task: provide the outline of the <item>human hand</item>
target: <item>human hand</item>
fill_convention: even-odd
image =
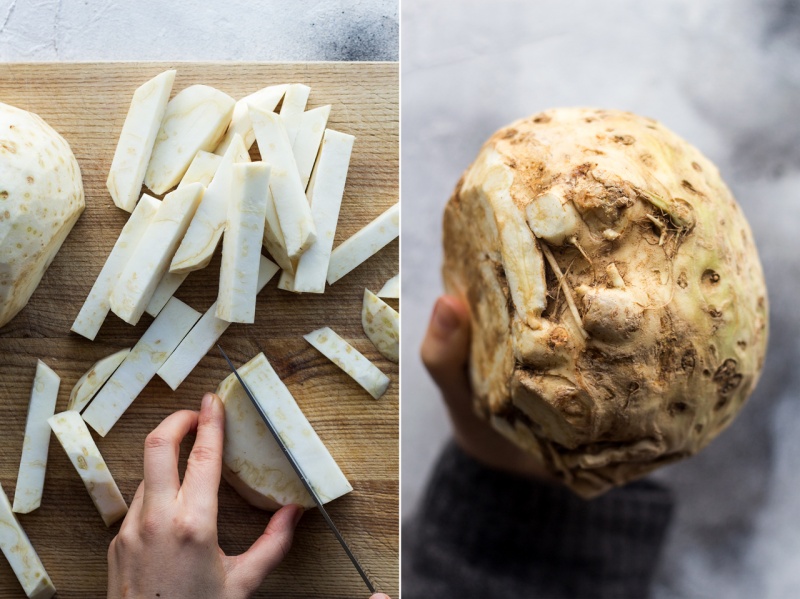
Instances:
[[[234,557],[226,556],[218,545],[217,528],[218,496],[222,463],[225,412],[222,402],[215,394],[205,394],[200,412],[183,411],[170,415],[146,438],[144,458],[144,479],[137,491],[118,535],[112,542],[108,551],[109,571],[108,599],[149,599],[160,597],[166,599],[242,599],[252,596],[264,579],[284,558],[290,549],[295,528],[303,513],[299,506],[285,506],[273,515],[264,533],[245,554]],[[195,430],[197,434],[182,484],[178,472],[180,444],[184,437]]]
[[[423,363],[441,391],[452,422],[455,441],[465,453],[488,466],[520,475],[536,477],[553,481],[557,480],[530,454],[519,448],[500,434],[475,414],[472,401],[473,396],[468,371],[468,363],[470,347],[470,318],[468,305],[455,296],[444,295],[438,298],[421,349]]]

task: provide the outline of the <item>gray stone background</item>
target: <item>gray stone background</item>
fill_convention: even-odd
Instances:
[[[550,107],[578,105],[625,109],[655,117],[696,145],[718,165],[751,222],[766,272],[771,304],[771,340],[766,367],[758,389],[734,424],[697,457],[660,471],[655,477],[674,489],[679,505],[655,588],[656,598],[800,598],[800,370],[800,283],[800,0],[616,0],[504,1],[404,0],[402,8],[403,228],[402,254],[403,286],[403,513],[412,515],[433,462],[450,432],[439,398],[417,356],[432,304],[440,291],[440,233],[442,209],[460,175],[492,132],[510,121]]]

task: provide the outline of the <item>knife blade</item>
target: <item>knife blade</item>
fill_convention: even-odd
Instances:
[[[238,372],[238,371],[220,345],[216,345],[254,406],[295,472],[301,481],[304,487],[312,498],[327,524],[351,561],[371,593],[375,593],[375,589],[365,572],[326,510],[319,496],[304,473],[302,469],[274,426],[266,413]]]

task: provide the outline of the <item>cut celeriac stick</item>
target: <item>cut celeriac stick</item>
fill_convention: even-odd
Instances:
[[[124,123],[112,162],[106,184],[115,205],[131,213],[139,197],[156,138],[164,116],[176,73],[176,70],[169,70],[158,75],[141,86],[135,91]]]
[[[171,262],[169,269],[173,274],[187,273],[204,268],[210,261],[223,234],[224,230],[230,197],[232,177],[232,168],[237,154],[244,149],[241,137],[237,135],[224,156],[211,183],[205,192],[203,198],[181,243]]]
[[[311,332],[303,337],[330,360],[349,375],[375,399],[379,399],[385,392],[391,380],[384,374],[369,360],[328,327]]]
[[[324,293],[331,254],[353,146],[355,138],[350,135],[327,129],[323,138],[319,155],[313,170],[307,194],[317,232],[317,242],[300,257],[295,274],[293,289],[298,292]]]
[[[255,138],[248,111],[248,105],[253,105],[265,111],[274,111],[289,86],[285,84],[266,87],[237,101],[235,106],[230,124],[223,139],[215,150],[215,154],[222,156],[232,141],[235,134],[239,134],[242,138],[245,146],[248,150],[253,145]]]
[[[198,182],[202,183],[204,187],[208,187],[212,180],[222,159],[222,157],[212,153],[204,151],[199,151],[195,156],[188,169],[179,183],[178,188],[180,188],[191,183]]]
[[[399,203],[393,206],[340,245],[331,253],[327,276],[328,283],[333,284],[368,259],[393,240],[399,235]]]
[[[273,197],[270,191],[267,200],[267,206],[264,233],[262,243],[279,266],[285,271],[294,272],[294,265],[286,250],[285,240],[281,230]]]
[[[156,288],[145,310],[148,314],[154,317],[161,311],[168,301],[182,284],[190,273],[174,274],[176,273],[166,272]]]
[[[377,295],[382,298],[392,298],[396,299],[400,297],[400,275],[398,274],[393,277],[386,282]]]
[[[39,557],[13,511],[5,491],[0,485],[0,548],[8,561],[27,597],[31,599],[49,599],[55,594],[56,590]]]
[[[145,185],[156,194],[162,194],[177,184],[188,168],[193,158],[201,150],[212,152],[222,137],[230,121],[235,103],[234,99],[220,91],[206,85],[193,85],[179,92],[168,104],[155,143],[145,177]]]
[[[223,457],[223,476],[250,504],[269,511],[294,502],[306,508],[315,507],[314,502],[279,447],[235,376],[231,374],[218,386],[217,393],[225,403],[226,418]],[[352,491],[352,487],[304,415],[287,388],[270,365],[265,355],[261,353],[237,370],[286,444],[292,448],[292,454],[322,501],[326,503]]]
[[[302,186],[290,142],[280,116],[274,113],[261,110],[251,106],[250,115],[263,162],[271,164],[270,188],[289,259],[298,258],[314,241],[316,237],[311,211]]]
[[[278,286],[279,289],[292,292],[295,292],[294,283],[295,275],[285,270],[282,270],[281,275],[279,279]]]
[[[158,375],[175,391],[179,387],[232,323],[215,317],[217,303],[215,302],[194,326],[158,371]],[[278,271],[278,265],[261,255],[258,273],[258,292],[260,292]]]
[[[310,93],[310,87],[302,84],[290,84],[286,90],[280,112],[281,117],[287,117],[304,112]]]
[[[170,261],[187,230],[203,194],[204,188],[201,183],[193,183],[170,193],[164,199],[158,212],[146,230],[133,254],[128,261],[111,294],[109,303],[112,311],[125,321],[133,325],[137,324],[159,283],[169,267]]]
[[[258,292],[258,278],[260,251],[266,215],[266,207],[269,190],[270,166],[260,161],[259,163],[233,165],[232,182],[223,245],[218,298],[215,316],[228,322],[253,323],[255,319],[256,296]]]
[[[399,338],[400,334],[399,313],[392,308],[369,290],[365,289],[362,310],[362,326],[367,336],[383,356],[395,363],[399,363]]]
[[[51,417],[48,422],[59,441],[82,480],[93,502],[105,523],[109,527],[127,514],[128,507],[87,427],[77,411],[67,411]]]
[[[137,397],[198,320],[200,314],[176,298],[171,298],[163,309],[112,376],[99,392],[83,414],[84,420],[102,436],[106,435]]]
[[[104,358],[96,362],[78,381],[71,391],[70,397],[67,409],[81,412],[86,407],[97,392],[111,376],[130,352],[130,348],[126,348]]]
[[[121,274],[134,252],[146,230],[154,218],[162,202],[145,194],[135,208],[122,230],[118,239],[104,265],[70,330],[94,341],[110,309],[110,296]]]
[[[39,359],[31,392],[22,453],[15,492],[13,511],[26,514],[40,508],[47,464],[50,435],[47,419],[54,414],[61,379]]]
[[[321,142],[331,110],[331,105],[326,105],[300,114],[296,134],[292,142],[292,147],[303,189],[307,188],[313,167],[320,148]]]

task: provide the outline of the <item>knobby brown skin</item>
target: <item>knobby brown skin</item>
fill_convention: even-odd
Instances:
[[[762,369],[767,340],[768,303],[763,275],[750,228],[715,166],[693,147],[656,121],[620,111],[585,109],[555,109],[513,123],[490,138],[459,183],[444,213],[445,284],[449,293],[466,301],[471,320],[470,375],[477,413],[548,472],[584,497],[591,497],[700,450],[728,426],[754,388]]]

